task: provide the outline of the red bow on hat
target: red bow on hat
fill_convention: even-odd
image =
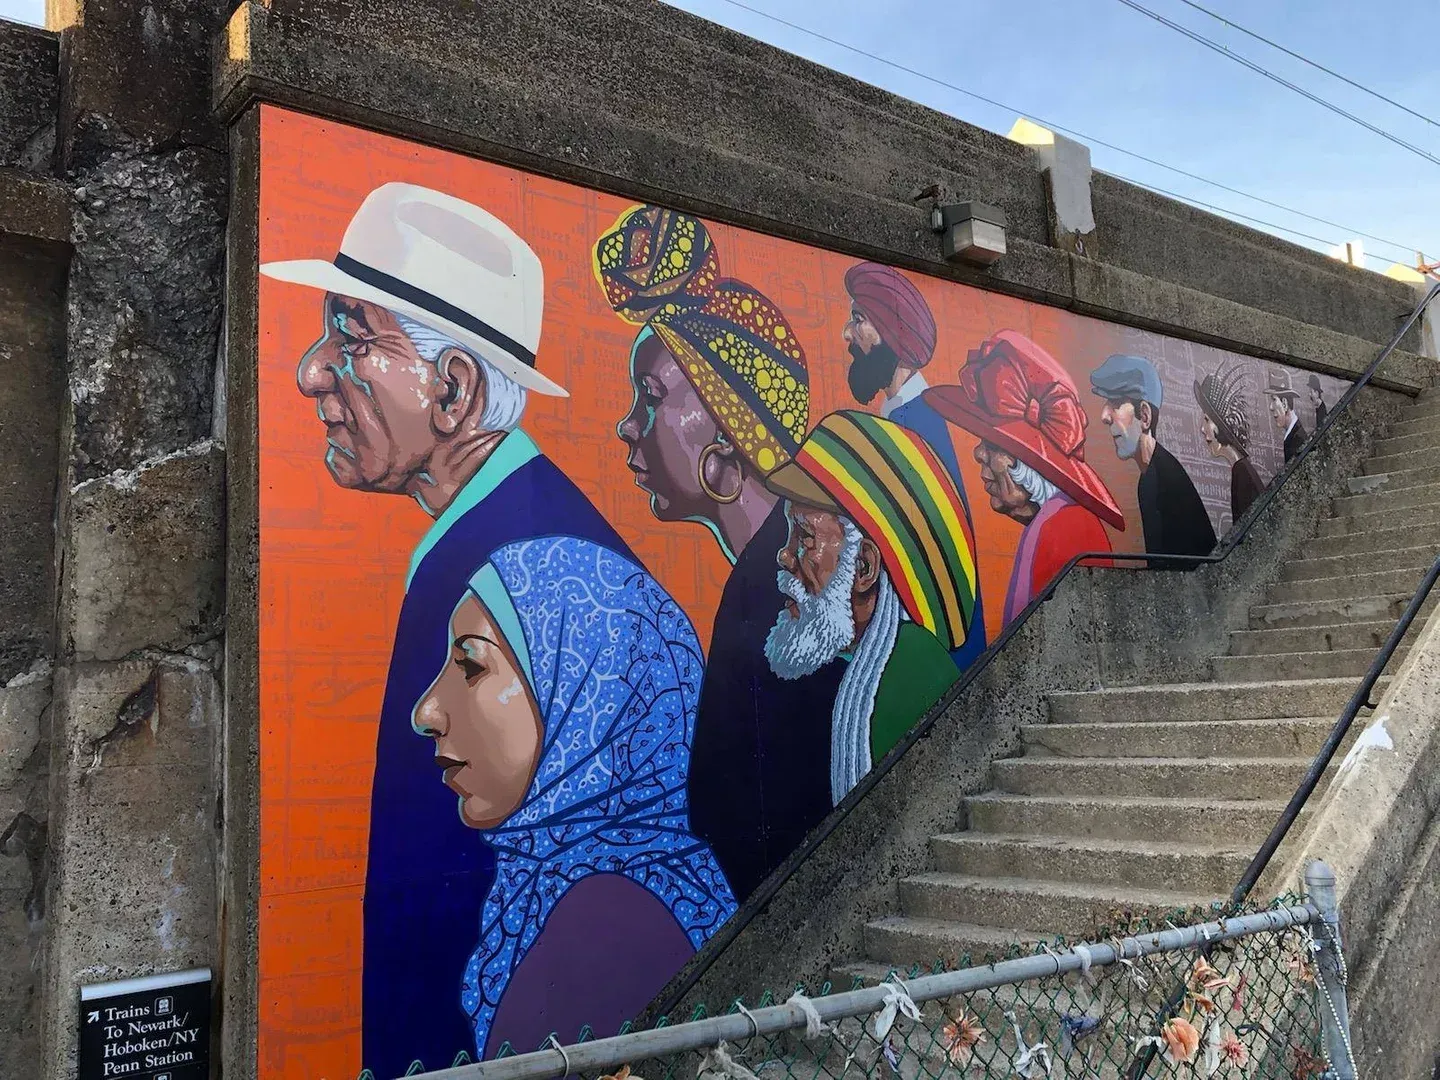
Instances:
[[[970,353],[957,385],[934,387],[924,392],[924,400],[948,420],[1034,469],[1078,503],[1118,529],[1125,529],[1125,518],[1099,475],[1084,461],[1084,442],[1088,420],[1071,376],[1049,353],[1017,331],[999,331]]]
[[[1084,460],[1084,442],[1087,419],[1074,388],[1062,371],[1059,379],[1045,369],[1055,363],[1048,355],[1041,353],[1027,356],[1017,350],[1005,331],[969,352],[969,361],[960,374],[960,385],[975,408],[1001,422],[1019,420],[1036,429],[1065,456]]]

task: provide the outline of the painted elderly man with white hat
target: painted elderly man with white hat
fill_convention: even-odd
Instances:
[[[377,745],[366,883],[363,987],[364,1061],[379,1075],[399,1074],[415,1056],[445,1061],[474,1040],[466,1015],[447,1005],[462,982],[493,871],[493,857],[455,812],[455,795],[436,780],[432,746],[411,730],[412,711],[449,653],[448,621],[472,574],[502,545],[539,536],[574,535],[634,558],[594,506],[519,427],[529,392],[565,397],[566,391],[536,367],[545,295],[539,257],[508,226],[479,206],[428,188],[391,182],[373,190],[354,215],[333,257],[265,264],[260,271],[269,278],[321,290],[322,335],[299,361],[298,389],[316,402],[328,474],[344,488],[410,497],[435,521],[413,552],[386,685]]]

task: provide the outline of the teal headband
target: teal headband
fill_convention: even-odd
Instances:
[[[485,606],[511,648],[533,693],[534,683],[528,646],[513,602],[493,564],[485,563],[470,579],[469,588]]]

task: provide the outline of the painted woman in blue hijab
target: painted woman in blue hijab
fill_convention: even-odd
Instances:
[[[482,1057],[492,1057],[505,1041],[521,1051],[537,1048],[553,1030],[566,1043],[587,1023],[599,1034],[611,1034],[642,1009],[736,909],[734,897],[709,847],[690,832],[686,785],[697,702],[704,670],[703,652],[688,617],[652,577],[628,559],[589,541],[552,536],[503,546],[474,574],[450,621],[450,651],[414,713],[414,730],[434,740],[438,777],[459,796],[459,816],[494,849],[497,870],[473,941],[455,942],[456,949],[474,949],[457,992]]]

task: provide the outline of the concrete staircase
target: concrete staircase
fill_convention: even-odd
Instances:
[[[1428,392],[1405,409],[1310,541],[1250,613],[1247,628],[1231,632],[1228,654],[1212,658],[1212,681],[1050,693],[1050,722],[1022,728],[1023,756],[994,763],[994,790],[965,800],[961,817],[969,829],[932,837],[930,869],[899,882],[899,913],[872,921],[864,928],[866,958],[844,972],[882,979],[887,970],[1002,952],[1010,945],[1060,934],[1079,940],[1121,912],[1151,916],[1226,898],[1286,802],[1440,548],[1440,393]]]

